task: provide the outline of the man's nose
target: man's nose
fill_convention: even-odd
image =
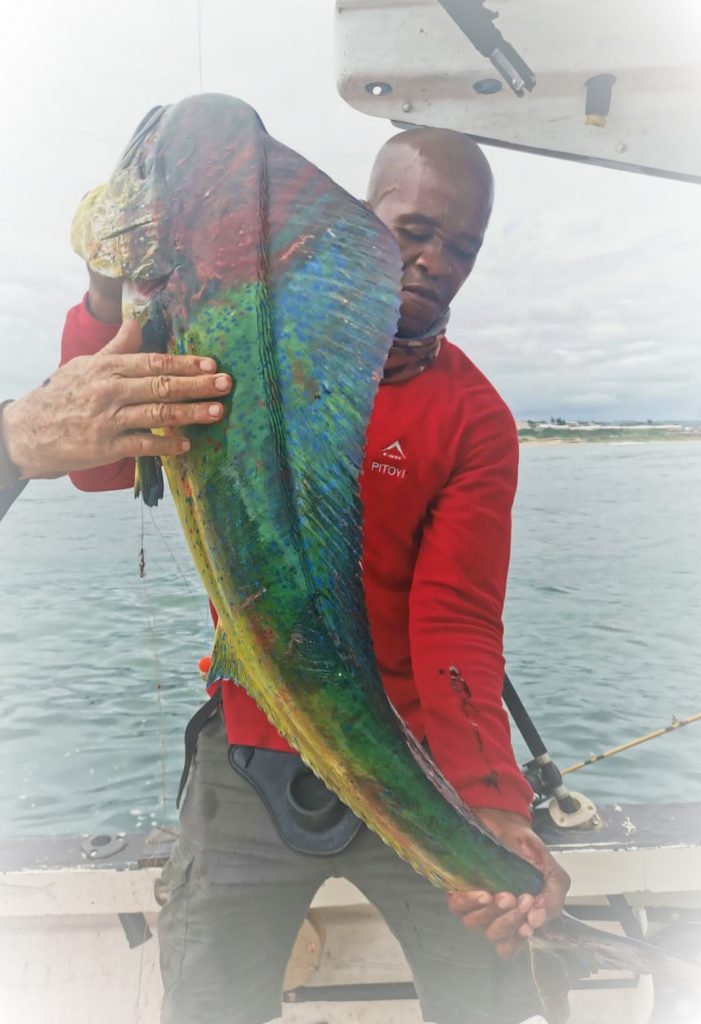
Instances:
[[[416,261],[417,265],[428,275],[432,277],[436,277],[449,276],[452,271],[452,265],[446,255],[442,245],[438,244],[433,244],[424,248],[421,252]]]

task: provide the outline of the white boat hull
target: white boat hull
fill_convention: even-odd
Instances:
[[[0,852],[0,987],[0,1021],[40,1024],[157,1024],[161,997],[156,930],[157,907],[152,888],[172,837],[160,832],[151,845],[140,836],[126,837],[125,848],[107,860],[80,856],[80,839],[17,841]],[[319,889],[290,961],[282,1019],[288,1024],[419,1024],[422,1018],[411,988],[411,975],[397,943],[374,908],[344,879],[330,879]],[[609,822],[622,828],[565,837],[553,851],[574,880],[568,907],[599,926],[621,931],[620,923],[600,919],[617,914],[649,935],[677,914],[701,918],[701,838],[694,833],[701,827],[701,816],[686,804],[684,815],[675,817],[681,833],[670,842],[656,842],[648,827],[635,826],[635,809],[609,809]],[[601,974],[571,994],[572,1024],[649,1024],[653,1010],[652,980]],[[647,821],[651,809],[640,808]]]

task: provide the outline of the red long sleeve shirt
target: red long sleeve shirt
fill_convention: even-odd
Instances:
[[[458,348],[445,341],[436,360],[427,371],[404,383],[379,387],[369,425],[360,492],[364,509],[364,588],[374,647],[386,693],[419,740],[427,740],[437,764],[468,805],[509,810],[528,816],[531,794],[512,752],[508,719],[501,699],[504,668],[502,648],[502,615],[510,548],[510,519],[517,478],[518,442],[512,415],[487,379]],[[249,696],[233,683],[224,683],[223,706],[229,742],[282,750],[290,749]],[[98,351],[117,330],[92,319],[84,303],[68,312],[62,343],[62,361]],[[74,483],[83,490],[105,490],[133,485],[133,461],[124,460],[106,467],[70,474]]]

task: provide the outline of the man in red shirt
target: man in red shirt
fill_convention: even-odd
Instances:
[[[515,762],[502,696],[502,613],[510,548],[510,518],[517,477],[518,443],[512,416],[489,382],[444,335],[449,304],[473,268],[489,220],[493,188],[490,167],[477,145],[458,133],[423,129],[395,137],[382,148],[373,168],[367,202],[397,238],[404,266],[399,327],[369,424],[361,490],[364,512],[364,586],[373,640],[384,686],[399,712],[459,793],[500,839],[545,872],[546,885],[540,897],[472,892],[452,895],[451,907],[462,923],[447,912],[445,896],[416,875],[365,828],[334,858],[319,858],[285,847],[257,793],[228,766],[228,745],[290,751],[250,698],[233,683],[222,683],[223,713],[202,728],[181,817],[180,838],[161,882],[161,963],[165,989],[163,1024],[222,1022],[260,1024],[278,1015],[282,977],[293,940],[316,888],[329,875],[347,876],[377,906],[400,941],[413,972],[425,1019],[446,1024],[516,1024],[539,1009],[526,960],[521,956],[504,962],[544,920],[560,911],[569,880],[530,828],[530,791]],[[85,490],[130,485],[134,468],[128,460],[72,477]],[[96,349],[93,338],[70,321],[64,334],[63,360]]]

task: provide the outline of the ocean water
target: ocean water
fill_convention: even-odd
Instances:
[[[196,660],[209,651],[211,632],[206,604],[170,504],[149,513],[126,492],[85,496],[62,480],[32,483],[0,527],[0,673],[2,699],[0,723],[0,828],[5,836],[145,829],[175,819],[174,799],[181,762],[183,725],[202,699]],[[662,443],[523,447],[506,620],[506,652],[510,674],[560,767],[701,710],[701,443]],[[701,722],[570,776],[570,784],[603,802],[701,800]],[[139,576],[139,554],[143,545],[146,574]],[[525,757],[525,747],[515,735],[516,751]]]

